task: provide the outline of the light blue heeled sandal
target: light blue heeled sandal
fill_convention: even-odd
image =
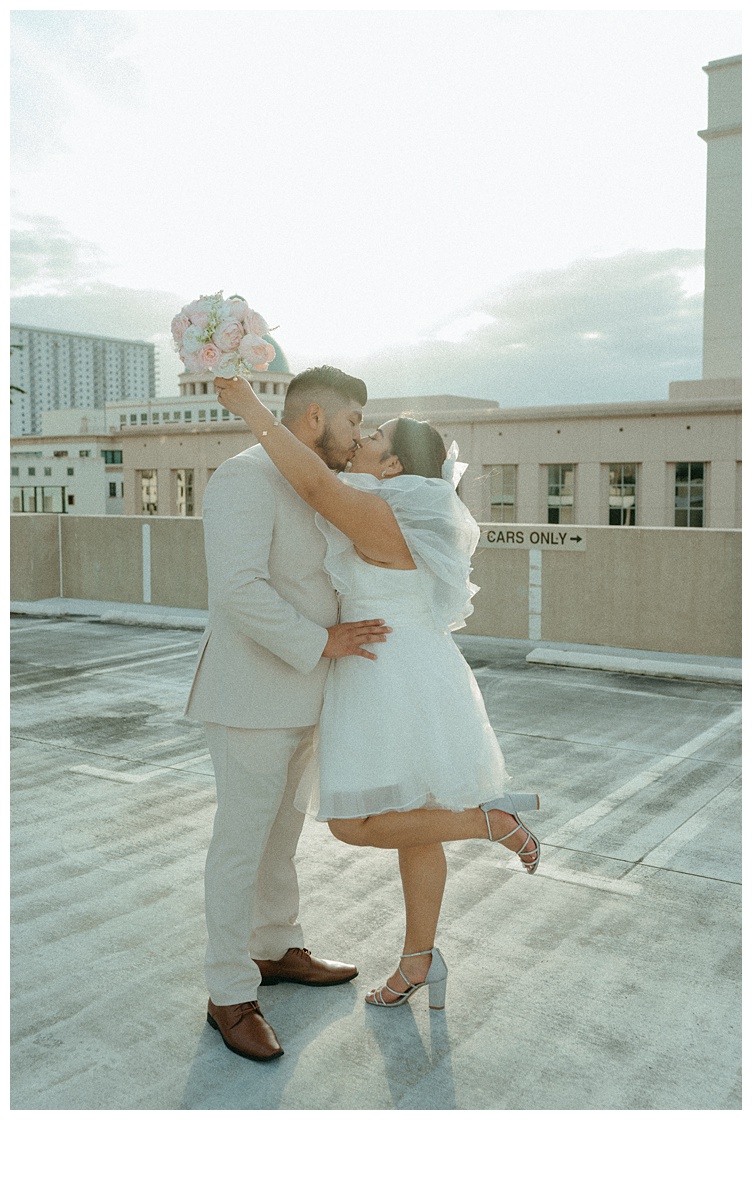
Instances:
[[[540,809],[540,800],[537,794],[506,793],[501,797],[484,803],[479,806],[484,813],[488,830],[488,837],[491,842],[503,844],[521,830],[528,835],[521,849],[515,851],[527,873],[533,875],[537,870],[541,856],[541,843],[528,827],[520,820],[519,809]],[[493,837],[488,813],[492,810],[504,811],[515,817],[519,824],[508,834],[498,838]]]
[[[407,958],[424,956],[431,953],[431,962],[425,980],[417,983],[412,983],[398,966],[398,971],[409,988],[404,992],[397,992],[386,984],[366,996],[366,1003],[376,1007],[395,1008],[405,1004],[415,992],[423,987],[428,986],[429,1009],[438,1010],[445,1008],[446,985],[448,969],[439,949],[434,947],[429,951],[401,955],[400,961]],[[388,991],[400,998],[393,1001],[383,999],[384,990]]]

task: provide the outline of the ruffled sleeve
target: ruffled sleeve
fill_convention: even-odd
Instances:
[[[369,474],[354,473],[339,475],[346,484],[377,494],[391,506],[415,563],[428,571],[433,610],[442,624],[453,631],[462,628],[473,611],[472,598],[480,589],[470,582],[471,559],[480,538],[479,526],[448,481],[413,475],[403,475],[381,481]],[[350,539],[318,514],[315,521],[327,538],[328,548],[325,565],[335,588],[344,594],[349,589],[344,556],[353,551]]]

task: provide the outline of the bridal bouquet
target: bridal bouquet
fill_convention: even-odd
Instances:
[[[267,369],[275,356],[275,349],[263,336],[271,331],[262,316],[250,308],[243,298],[236,296],[224,299],[221,291],[212,295],[204,296],[184,306],[172,320],[171,331],[175,348],[188,371],[196,373],[208,372],[215,376],[230,378],[236,375]]]

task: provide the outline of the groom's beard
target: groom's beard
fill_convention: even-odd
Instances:
[[[330,469],[337,471],[344,471],[347,464],[351,459],[353,451],[346,455],[335,447],[335,440],[328,426],[325,427],[321,435],[315,444],[315,448]]]

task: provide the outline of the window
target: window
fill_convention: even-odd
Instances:
[[[198,410],[198,418],[199,422],[206,422],[206,410]]]
[[[192,418],[192,410],[184,410],[183,416],[185,422],[191,422]]]
[[[79,450],[79,457],[86,458],[91,456],[91,451],[87,449],[85,450]]]
[[[119,416],[119,420],[120,426],[121,428],[126,425],[127,421],[126,415],[124,414],[120,414]]]
[[[152,414],[152,423],[154,424],[158,424],[160,419],[159,414],[160,413],[154,412]]]
[[[228,420],[230,419],[230,415],[229,410],[223,408],[222,413],[222,419],[223,421]]]
[[[122,450],[106,450],[101,452],[106,464],[122,464]]]
[[[67,475],[70,476],[74,476],[75,470],[73,467],[68,467],[67,470]]]
[[[490,479],[490,486],[491,522],[513,522],[515,518],[516,472],[516,464],[504,464],[487,467]]]
[[[131,414],[130,415],[130,424],[132,425],[136,425],[137,423],[137,414],[133,413]]]
[[[608,524],[614,526],[634,526],[636,522],[636,464],[609,464],[609,501]]]
[[[53,451],[53,456],[57,458],[62,457],[68,457],[68,450],[59,450],[57,451]]]
[[[109,497],[117,497],[117,486],[116,482],[109,482]]]
[[[46,476],[50,476],[52,475],[52,471],[51,467],[45,467],[44,470],[44,475]]]
[[[548,466],[548,496],[547,519],[548,523],[573,523],[574,464],[553,464]]]
[[[141,507],[142,514],[157,514],[157,471],[153,470],[143,470],[138,473],[140,477]]]
[[[28,466],[27,471],[28,476],[35,476],[36,474],[36,468],[34,467],[29,467]]]
[[[148,424],[148,413],[142,412],[140,415],[140,424]]]
[[[177,469],[176,474],[176,491],[177,513],[181,516],[194,516],[193,487],[194,473],[192,469]]]
[[[675,463],[675,489],[674,522],[675,527],[703,527],[705,511],[705,463],[700,462]]]
[[[179,411],[174,411],[173,414],[173,421],[180,421],[181,415]]]
[[[162,421],[165,422],[169,422],[171,418],[169,412],[162,412]]]
[[[69,493],[67,497],[67,502],[69,507],[75,506],[75,496]]]
[[[268,384],[265,382],[261,382],[256,385],[260,394],[263,394],[267,392]]]
[[[209,412],[209,416],[211,421],[217,421],[218,417],[218,409],[211,409]]]

